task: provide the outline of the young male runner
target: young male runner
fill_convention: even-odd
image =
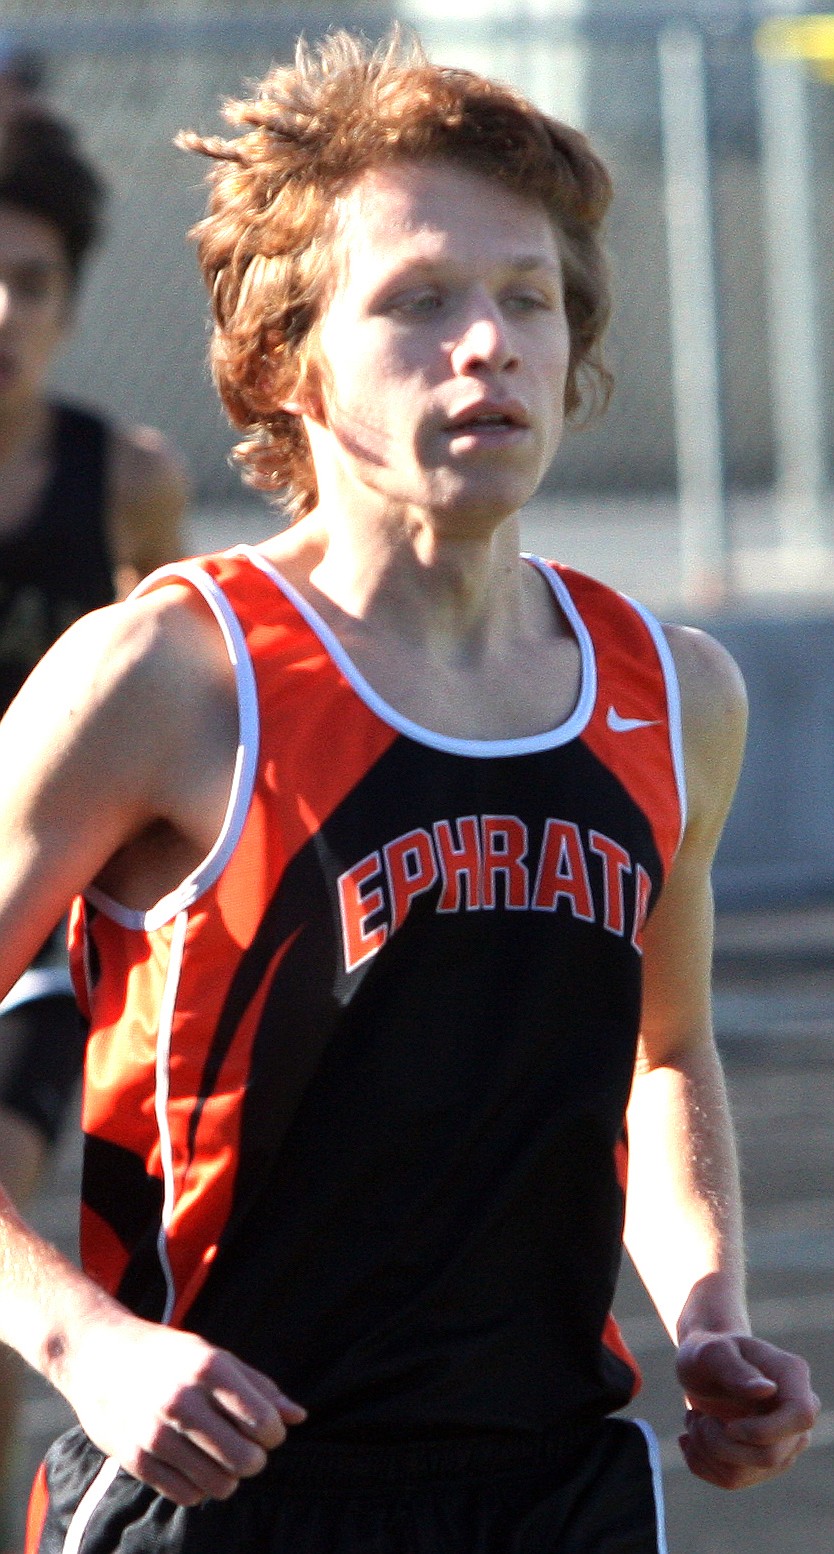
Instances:
[[[50,371],[71,327],[83,267],[101,228],[104,185],[81,151],[71,129],[24,95],[22,85],[14,104],[0,105],[0,708],[7,708],[42,654],[80,614],[109,603],[150,570],[182,553],[180,528],[186,485],[178,460],[158,431],[121,425],[93,410],[56,400],[47,387]],[[37,959],[0,1004],[0,1180],[19,1206],[31,1199],[82,1069],[83,1038],[66,962],[65,933],[57,932],[41,949]],[[16,1420],[17,1365],[0,1349],[0,1496],[7,1476]]]
[[[72,927],[79,990],[91,1022],[86,1064],[83,1274],[4,1210],[1,1332],[69,1398],[81,1423],[52,1450],[33,1499],[30,1548],[429,1554],[655,1554],[664,1544],[650,1444],[640,1426],[612,1417],[634,1391],[634,1368],[609,1315],[623,1233],[629,1096],[627,1243],[678,1346],[678,1373],[689,1402],[682,1450],[692,1471],[727,1488],[756,1483],[785,1469],[805,1447],[818,1408],[803,1361],[749,1335],[733,1140],[709,1019],[710,861],[738,773],[745,709],[736,667],[709,638],[669,628],[593,580],[518,553],[517,511],[536,489],[587,386],[606,388],[599,344],[609,305],[598,232],[611,194],[607,173],[584,139],[483,78],[431,65],[395,40],[372,53],[342,34],[267,77],[254,98],[228,108],[237,139],[185,142],[216,159],[210,213],[197,232],[215,315],[213,367],[251,478],[290,500],[297,523],[265,544],[167,570],[125,603],[82,620],[40,665],[0,729],[2,974],[9,982],[77,890]]]

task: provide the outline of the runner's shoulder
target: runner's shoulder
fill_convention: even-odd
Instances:
[[[709,633],[692,627],[672,626],[665,628],[680,686],[682,731],[690,832],[700,832],[708,848],[714,845],[726,819],[739,778],[747,731],[747,696],[742,674],[732,655]]]
[[[29,697],[56,698],[75,716],[97,716],[117,701],[137,719],[174,713],[187,716],[188,706],[216,694],[225,694],[231,672],[220,632],[207,607],[191,588],[179,581],[168,581],[147,593],[86,614],[68,628],[40,662],[24,690]]]

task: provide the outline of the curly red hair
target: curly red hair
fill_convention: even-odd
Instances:
[[[366,170],[394,162],[443,160],[469,169],[545,206],[560,238],[571,348],[564,409],[569,417],[604,407],[612,385],[600,346],[610,311],[609,277],[599,232],[613,192],[608,171],[581,133],[541,112],[509,87],[464,70],[431,64],[418,42],[395,30],[376,48],[340,30],[313,47],[301,40],[292,66],[273,68],[248,99],[225,102],[224,117],[243,131],[231,140],[183,132],[176,143],[211,158],[209,212],[191,231],[212,301],[214,326],[210,357],[214,381],[232,424],[245,435],[234,451],[249,484],[272,491],[295,517],[310,511],[317,501],[316,480],[306,435],[300,417],[277,407],[296,397],[315,354],[316,332],[335,274],[336,201]]]

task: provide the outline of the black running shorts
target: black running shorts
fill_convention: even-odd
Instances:
[[[612,1418],[579,1433],[530,1441],[516,1437],[368,1446],[303,1441],[300,1430],[257,1478],[245,1482],[229,1500],[186,1510],[157,1495],[102,1458],[80,1430],[72,1430],[51,1448],[32,1502],[28,1554],[170,1554],[666,1554],[657,1451],[651,1430],[635,1421]]]
[[[46,1144],[54,1145],[80,1083],[87,1037],[74,997],[67,960],[65,926],[60,924],[31,965],[0,1004],[0,1104],[20,1115],[42,1134]]]

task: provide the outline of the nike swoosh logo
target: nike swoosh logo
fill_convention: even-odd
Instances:
[[[647,727],[656,726],[660,720],[648,720],[621,716],[613,705],[609,705],[606,719],[607,725],[610,730],[617,733],[624,733]]]

